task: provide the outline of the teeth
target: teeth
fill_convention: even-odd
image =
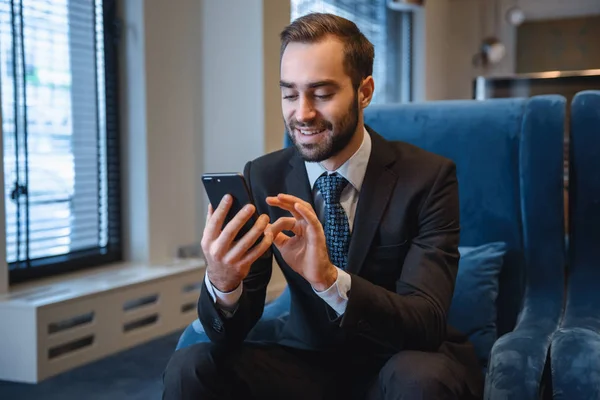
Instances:
[[[317,134],[322,132],[324,130],[313,131],[315,130],[310,131],[304,130],[300,130],[300,132],[304,135],[308,135],[308,136]]]

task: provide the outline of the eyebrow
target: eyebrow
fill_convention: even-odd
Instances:
[[[333,80],[331,80],[327,79],[327,80],[318,81],[316,82],[312,82],[307,85],[307,87],[312,89],[325,86],[332,86],[336,88],[339,88],[339,84]],[[292,89],[296,89],[296,85],[292,83],[281,80],[280,83],[280,87]]]

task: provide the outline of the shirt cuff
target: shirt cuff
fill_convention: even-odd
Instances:
[[[222,292],[217,289],[210,281],[207,274],[205,274],[205,283],[209,294],[214,303],[216,303],[218,307],[223,313],[227,318],[232,317],[236,310],[238,305],[239,300],[242,294],[243,286],[243,281],[235,290],[228,292]]]
[[[313,289],[317,295],[323,299],[337,314],[339,316],[345,313],[348,301],[347,294],[351,287],[351,276],[343,270],[336,267],[338,271],[337,280],[327,289],[320,292]]]

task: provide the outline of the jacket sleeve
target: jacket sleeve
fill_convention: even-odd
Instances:
[[[458,185],[456,177],[456,166],[450,161],[446,161],[439,169],[433,184],[420,209],[418,217],[418,232],[411,242],[403,265],[397,266],[403,270],[396,284],[395,293],[353,274],[347,309],[340,322],[341,327],[364,336],[387,350],[395,352],[406,349],[429,351],[436,351],[445,339],[447,316],[453,294],[459,259],[458,245],[459,241],[459,216]]]
[[[208,292],[204,281],[198,303],[198,315],[207,335],[212,342],[229,346],[241,344],[245,339],[248,333],[255,325],[262,315],[266,296],[267,288],[272,272],[272,251],[268,250],[261,258],[254,262],[247,277],[243,281],[243,290],[236,310],[231,317],[226,317],[215,303]],[[244,171],[244,175],[249,188],[251,188],[251,162],[247,162]]]

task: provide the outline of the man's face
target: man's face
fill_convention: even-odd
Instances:
[[[343,44],[337,39],[331,37],[317,43],[289,43],[284,52],[281,62],[281,76],[282,110],[287,131],[292,141],[305,160],[319,162],[334,156],[346,147],[356,132],[359,119],[359,106],[357,94],[352,85],[351,79],[344,70],[344,59]]]

